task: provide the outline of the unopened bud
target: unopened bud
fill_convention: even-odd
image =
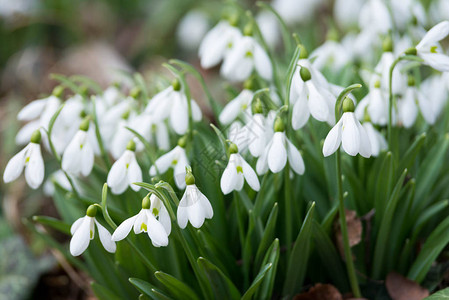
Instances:
[[[299,72],[300,72],[301,79],[305,82],[311,79],[311,74],[308,68],[304,67],[301,67]]]
[[[258,98],[260,97],[256,98],[255,103],[254,103],[252,111],[253,111],[253,114],[262,114],[263,112],[263,106],[260,98]]]
[[[126,149],[134,152],[136,149],[136,145],[133,139],[131,139],[128,143]]]
[[[191,185],[195,184],[195,178],[191,172],[192,171],[189,171],[186,173],[185,180],[186,185]]]
[[[406,55],[417,55],[417,49],[413,47],[408,49],[404,52]]]
[[[91,205],[87,208],[86,213],[86,215],[90,217],[95,217],[97,212],[97,206],[95,205]]]
[[[136,99],[140,96],[141,92],[141,88],[138,86],[134,86],[130,91],[130,96],[135,99]]]
[[[187,143],[187,136],[185,136],[181,137],[178,141],[178,146],[182,147],[180,148],[185,148]]]
[[[274,124],[274,131],[277,132],[283,132],[285,130],[285,126],[283,120],[279,117],[277,117]]]
[[[39,144],[41,140],[41,133],[39,129],[37,130],[35,130],[32,135],[30,139],[31,144],[32,143]]]
[[[142,209],[150,209],[151,205],[151,201],[148,195],[147,195],[143,198],[142,203]]]
[[[415,79],[414,77],[409,75],[408,77],[408,81],[407,82],[408,86],[415,86]]]
[[[235,143],[231,143],[229,147],[229,153],[232,154],[238,153],[238,148],[236,144]]]
[[[53,90],[52,94],[57,97],[59,98],[61,97],[64,90],[64,87],[60,85],[56,86]]]
[[[243,32],[245,36],[252,36],[253,34],[253,25],[250,21],[250,23],[246,24],[244,28]]]
[[[355,108],[354,102],[349,97],[345,97],[345,99],[343,101],[343,112],[354,112]]]
[[[90,123],[90,119],[89,117],[85,117],[82,122],[80,126],[79,127],[80,130],[84,131],[88,131]]]
[[[176,80],[173,80],[172,85],[174,91],[180,91],[181,89],[181,84],[179,80],[178,79],[174,79]]]
[[[299,59],[304,59],[308,58],[308,53],[306,49],[303,44],[301,44],[299,46],[300,48],[300,52]]]

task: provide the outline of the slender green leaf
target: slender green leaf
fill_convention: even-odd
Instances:
[[[103,286],[95,282],[92,282],[91,285],[92,289],[94,292],[94,293],[99,300],[120,300],[121,298],[119,297],[113,292],[106,287]]]
[[[170,275],[160,271],[155,272],[155,276],[168,290],[171,295],[177,299],[190,299],[194,300],[199,298],[193,290],[187,285],[185,283]]]
[[[445,289],[439,291],[423,299],[426,300],[449,300],[449,288],[445,288]]]
[[[41,216],[33,216],[32,220],[38,223],[45,225],[47,225],[59,231],[68,235],[70,234],[70,225],[54,218],[53,217]]]
[[[155,300],[171,300],[173,299],[165,295],[161,292],[154,286],[148,282],[141,279],[135,278],[129,278],[129,282],[132,284],[141,292]]]
[[[268,271],[271,269],[272,265],[273,264],[269,263],[262,268],[254,280],[251,285],[242,297],[241,299],[244,300],[248,300],[252,299],[253,295],[257,292],[259,287]]]
[[[264,230],[262,238],[256,253],[255,264],[255,266],[259,266],[261,265],[261,261],[263,258],[268,247],[270,242],[273,241],[275,233],[277,217],[278,215],[278,205],[279,204],[275,203],[271,212],[268,218],[267,223]]]
[[[268,264],[269,262],[272,266],[265,276],[265,277],[261,286],[257,291],[255,299],[271,299],[272,297],[273,289],[277,273],[277,266],[279,261],[280,253],[279,240],[275,239],[267,251],[263,260],[262,265]]]

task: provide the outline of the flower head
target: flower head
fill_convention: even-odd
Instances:
[[[435,69],[440,71],[445,72],[449,71],[449,56],[442,53],[439,41],[445,38],[449,33],[449,21],[443,21],[431,28],[425,35],[416,47],[416,54],[423,59],[425,63]]]

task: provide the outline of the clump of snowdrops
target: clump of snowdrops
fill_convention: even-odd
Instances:
[[[351,292],[356,298],[368,293],[370,286],[394,270],[419,283],[423,283],[437,258],[449,242],[448,191],[449,114],[447,101],[449,86],[449,60],[439,42],[449,34],[449,20],[428,26],[428,14],[421,5],[411,1],[411,17],[396,10],[388,10],[381,0],[368,0],[362,9],[358,34],[349,33],[340,41],[331,35],[322,45],[311,51],[288,28],[294,16],[283,6],[294,5],[288,1],[274,1],[274,8],[260,3],[261,14],[256,18],[235,5],[202,39],[198,52],[202,69],[220,66],[220,75],[235,87],[224,106],[215,99],[199,72],[185,62],[173,59],[164,65],[172,74],[163,88],[153,94],[141,76],[136,74],[129,89],[118,83],[103,90],[85,77],[54,77],[61,82],[48,97],[30,102],[19,112],[18,119],[27,123],[17,134],[16,143],[26,146],[10,160],[4,171],[3,181],[12,182],[23,174],[30,188],[39,188],[52,197],[61,219],[37,216],[32,220],[71,236],[70,243],[59,244],[49,235],[30,226],[76,267],[90,275],[94,292],[101,299],[129,299],[140,294],[143,299],[252,299],[291,298],[312,283],[332,283],[342,292]],[[209,105],[201,107],[192,97],[185,76],[191,76],[200,82]],[[363,219],[362,239],[353,237],[346,218],[347,208]],[[274,51],[272,35],[283,38],[282,50]],[[57,162],[57,170],[45,166],[42,150],[49,154],[44,158]],[[373,6],[379,13],[375,15],[367,14]],[[433,290],[437,284],[427,282],[427,288]],[[313,14],[313,5],[304,6]],[[340,19],[336,3],[336,21]]]

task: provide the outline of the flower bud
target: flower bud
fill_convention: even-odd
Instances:
[[[180,148],[185,148],[187,143],[187,136],[185,136],[181,137],[178,141],[178,146],[182,147]]]
[[[355,106],[353,102],[349,97],[345,97],[345,99],[343,101],[343,112],[354,112],[355,108]]]
[[[277,132],[283,132],[285,130],[285,126],[283,120],[279,117],[277,117],[274,124],[274,131]]]
[[[177,79],[176,79],[172,81],[172,86],[174,91],[180,91],[181,89],[181,84],[179,80]]]
[[[258,97],[255,101],[254,106],[253,104],[252,110],[253,114],[262,114],[263,112],[263,106],[260,98]]]
[[[229,147],[229,153],[232,154],[238,153],[238,148],[236,144],[235,143],[231,143]]]
[[[143,198],[142,203],[142,209],[150,209],[151,205],[151,201],[148,195],[147,195]]]
[[[408,86],[415,86],[415,79],[414,77],[409,75],[408,77],[408,81],[407,82]]]
[[[31,144],[32,143],[39,144],[41,140],[41,133],[39,129],[37,130],[35,130],[32,135],[30,139]]]
[[[133,139],[131,139],[128,143],[126,149],[134,152],[136,149],[136,145]]]
[[[53,90],[52,94],[57,97],[60,98],[64,90],[64,87],[61,85],[57,85],[59,86],[56,86]]]
[[[80,126],[79,127],[80,130],[84,131],[88,131],[89,129],[90,122],[90,118],[88,116],[84,118]]]
[[[299,59],[304,59],[308,58],[308,53],[306,49],[303,44],[301,44],[299,46],[300,48],[300,52]]]
[[[301,67],[300,69],[300,73],[301,79],[305,82],[311,79],[311,74],[308,68],[304,67]]]
[[[411,48],[410,48],[404,51],[406,52],[403,52],[407,55],[417,55],[417,49],[413,47]]]
[[[382,46],[382,48],[384,52],[392,52],[393,50],[393,41],[391,37],[391,36],[388,35],[383,41]]]
[[[195,184],[195,179],[193,175],[190,170],[188,170],[185,177],[185,181],[186,185],[191,185]]]
[[[86,213],[86,215],[90,217],[95,217],[97,212],[97,206],[95,205],[91,205],[87,208]]]

